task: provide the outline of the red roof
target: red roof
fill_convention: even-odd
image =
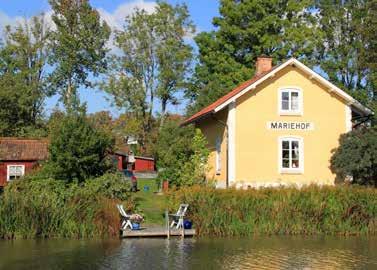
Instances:
[[[7,161],[5,160],[20,161],[32,161],[43,160],[47,159],[48,155],[48,140],[30,139],[6,138],[0,138],[0,160]]]
[[[239,93],[247,87],[254,83],[263,77],[271,72],[279,66],[278,64],[268,71],[255,76],[249,80],[245,82],[244,82],[222,97],[217,100],[208,106],[204,108],[187,119],[181,124],[184,125],[194,122],[207,115],[214,112],[215,108],[216,108]]]

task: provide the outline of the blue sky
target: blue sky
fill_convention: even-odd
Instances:
[[[0,0],[0,27],[2,28],[7,24],[14,24],[19,20],[25,17],[29,17],[44,12],[48,14],[51,10],[47,0]],[[141,0],[90,0],[91,4],[99,10],[102,16],[108,23],[114,27],[121,25],[123,18],[131,12],[134,7],[140,7],[149,10],[153,9],[155,1]],[[212,22],[212,18],[218,15],[218,1],[212,0],[202,1],[204,0],[189,0],[185,1],[177,0],[168,0],[170,4],[186,3],[188,7],[193,21],[197,28],[197,31],[207,31],[213,29]],[[113,107],[102,92],[97,89],[80,89],[80,97],[82,102],[87,102],[88,112],[94,112],[104,110],[109,110],[115,115],[119,115],[119,110]],[[46,101],[46,114],[49,114],[53,108],[58,104],[58,97],[54,96]],[[183,113],[183,105],[179,106],[169,107],[169,111]]]

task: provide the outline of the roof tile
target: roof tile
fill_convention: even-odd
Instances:
[[[44,139],[29,139],[7,138],[0,138],[0,160],[4,161],[8,161],[13,160],[11,161],[30,160],[43,160],[47,159],[48,155],[48,141]]]

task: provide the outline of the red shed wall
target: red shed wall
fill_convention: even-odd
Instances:
[[[7,181],[7,166],[10,165],[24,165],[25,167],[25,174],[29,173],[37,164],[37,162],[35,161],[3,161],[5,162],[0,161],[0,186],[2,186],[6,185]]]
[[[144,159],[135,157],[135,164],[134,171],[155,171],[154,160]]]

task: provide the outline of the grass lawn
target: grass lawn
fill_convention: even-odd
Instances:
[[[143,215],[145,219],[144,224],[150,225],[152,224],[161,225],[165,225],[165,220],[164,215],[166,207],[165,206],[165,195],[157,195],[158,187],[155,179],[138,179],[138,192],[134,193],[134,197],[136,201],[138,209],[140,210]],[[144,187],[149,187],[149,190],[144,190]]]

